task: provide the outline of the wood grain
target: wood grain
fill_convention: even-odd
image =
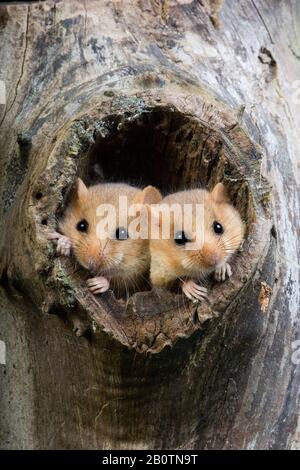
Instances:
[[[0,448],[211,449],[275,449],[299,447],[298,407],[299,369],[292,361],[293,342],[299,338],[299,139],[300,5],[296,0],[286,2],[253,0],[234,2],[164,1],[90,2],[76,0],[0,5],[0,80],[6,81],[7,103],[0,106],[1,265],[1,295],[0,338],[7,344],[7,365],[0,365]],[[248,224],[249,236],[244,250],[238,257],[233,280],[221,286],[211,286],[211,303],[198,308],[182,307],[171,294],[150,292],[134,295],[127,309],[111,296],[93,297],[84,290],[84,275],[74,264],[57,259],[46,237],[47,226],[53,226],[77,171],[92,180],[95,163],[101,165],[110,176],[128,171],[128,178],[145,180],[151,168],[153,183],[170,188],[189,184],[211,184],[219,178],[225,179]],[[267,308],[262,313],[260,299],[262,282],[272,289]],[[91,332],[79,338],[71,328],[80,319]],[[130,154],[135,163],[145,151],[145,166],[130,165]],[[123,164],[116,148],[123,143]],[[112,125],[115,118],[121,126],[115,130]],[[96,152],[113,157],[110,162]],[[272,195],[265,178],[272,184]]]

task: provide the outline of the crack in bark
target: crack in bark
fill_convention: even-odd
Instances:
[[[251,0],[251,2],[253,5],[263,25],[267,32],[269,37],[272,44],[274,44],[274,42],[269,29],[262,15],[259,10],[259,9],[255,3],[254,0]]]
[[[288,46],[292,54],[296,59],[300,60],[300,55],[296,53],[296,51],[294,49],[293,45],[289,44],[291,45]]]
[[[84,0],[84,9],[85,13],[84,22],[84,36],[86,42],[87,34],[87,13],[86,0]]]
[[[20,75],[16,84],[14,97],[12,102],[10,106],[7,111],[5,111],[4,115],[0,123],[0,127],[2,126],[3,122],[15,103],[16,99],[17,99],[18,89],[22,78],[24,73],[24,68],[27,50],[28,44],[28,38],[29,22],[30,10],[30,6],[28,6],[27,11],[26,23],[25,40],[25,44],[22,61]]]

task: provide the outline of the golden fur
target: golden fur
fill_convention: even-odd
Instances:
[[[133,239],[129,238],[124,240],[113,239],[114,233],[111,238],[102,239],[98,237],[96,228],[100,218],[96,211],[101,204],[110,204],[114,206],[119,216],[119,196],[128,196],[128,205],[150,203],[161,199],[160,193],[154,188],[150,186],[142,190],[126,184],[112,183],[100,184],[87,188],[82,181],[78,178],[76,193],[66,210],[63,218],[59,224],[60,231],[71,240],[74,254],[78,262],[94,275],[103,275],[109,278],[114,288],[121,290],[138,287],[149,272],[150,262],[149,243],[148,239]],[[89,223],[87,233],[78,231],[77,224],[83,219]],[[117,229],[118,224],[113,226],[113,233]],[[134,218],[128,218],[128,223]]]
[[[151,270],[150,277],[154,286],[166,286],[173,283],[177,279],[184,279],[189,278],[198,279],[206,276],[212,272],[215,268],[228,261],[229,257],[239,248],[244,236],[244,225],[238,212],[229,202],[225,188],[221,182],[215,186],[212,192],[199,189],[187,190],[168,195],[160,203],[170,205],[179,204],[182,208],[184,204],[192,204],[194,208],[196,204],[202,204],[204,209],[204,225],[202,229],[203,243],[198,244],[195,249],[187,250],[184,245],[179,246],[174,241],[174,237],[167,239],[150,240],[151,258]],[[183,229],[181,222],[175,216],[171,220],[171,235]],[[213,229],[213,221],[221,223],[225,232],[221,235],[217,235]],[[157,223],[161,224],[161,217],[158,217],[156,213]],[[195,219],[192,223],[193,230],[195,230]]]

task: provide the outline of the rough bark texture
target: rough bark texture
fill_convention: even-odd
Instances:
[[[297,234],[299,207],[297,178],[299,147],[299,107],[300,7],[297,1],[165,1],[87,2],[78,0],[0,6],[0,78],[7,86],[7,105],[0,105],[1,230],[0,243],[1,294],[0,337],[7,345],[7,365],[0,365],[0,447],[5,448],[222,448],[290,448],[299,446],[298,409],[299,369],[292,363],[293,343],[299,335],[299,250]],[[195,184],[211,185],[224,179],[247,224],[248,236],[243,248],[234,261],[234,277],[222,285],[210,284],[210,302],[197,308],[163,291],[136,293],[125,306],[110,293],[95,297],[85,291],[85,273],[72,262],[57,258],[45,235],[61,212],[77,173],[92,183],[101,177],[155,184],[165,191]]]

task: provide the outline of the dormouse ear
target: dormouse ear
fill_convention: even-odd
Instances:
[[[148,205],[154,204],[158,204],[162,199],[162,196],[158,189],[152,186],[148,186],[143,189],[143,191],[138,193],[138,194],[134,199],[134,203]]]
[[[217,203],[228,203],[230,202],[227,191],[223,183],[217,183],[211,192],[212,199]]]
[[[77,178],[75,186],[75,192],[74,190],[75,196],[75,197],[77,200],[81,200],[87,196],[88,194],[88,189],[84,183],[80,178]]]
[[[143,189],[143,201],[141,201],[145,204],[151,205],[152,204],[157,204],[162,201],[162,196],[159,190],[152,186],[148,186]]]

